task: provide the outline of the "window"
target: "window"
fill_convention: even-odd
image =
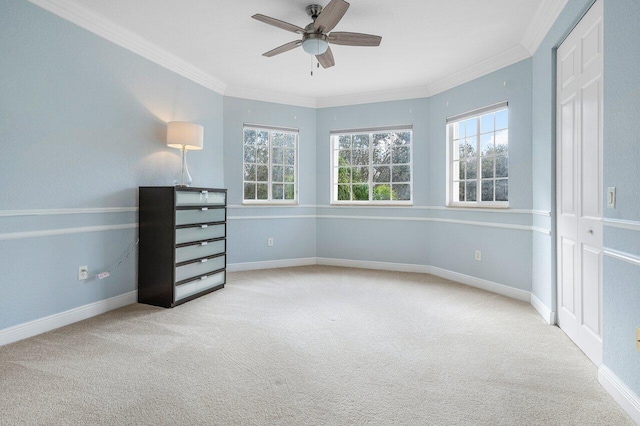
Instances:
[[[406,126],[398,128],[383,128],[367,130],[338,131],[332,132],[331,138],[332,162],[332,204],[412,204],[412,127]]]
[[[448,161],[448,206],[508,207],[508,106],[506,102],[476,111],[447,119]]]
[[[297,129],[286,129],[261,126],[245,125],[243,130],[244,174],[244,203],[273,203],[292,204],[297,202],[297,156],[298,134]]]

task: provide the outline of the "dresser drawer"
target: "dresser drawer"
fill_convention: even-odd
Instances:
[[[205,258],[200,261],[181,266],[175,268],[175,281],[178,282],[192,278],[197,278],[217,270],[225,268],[225,255],[212,258]]]
[[[189,282],[175,287],[175,300],[178,301],[198,293],[225,283],[225,272],[221,270],[221,272],[208,276],[204,278]]]
[[[194,259],[210,256],[217,254],[224,253],[226,248],[225,245],[225,240],[221,240],[217,241],[207,241],[188,246],[180,247],[175,249],[175,262],[179,263]]]
[[[202,223],[220,222],[224,222],[226,218],[225,209],[223,208],[208,208],[203,208],[198,209],[178,210],[176,212],[176,225],[182,225]]]
[[[203,205],[226,205],[226,192],[191,191],[176,191],[176,206]]]
[[[179,244],[225,237],[226,230],[224,223],[219,225],[206,225],[176,229],[176,244]]]

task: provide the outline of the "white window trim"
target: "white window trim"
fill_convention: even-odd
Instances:
[[[254,124],[244,123],[242,130],[242,165],[241,170],[242,192],[242,205],[272,205],[276,206],[280,205],[285,206],[299,205],[299,129],[295,128],[279,127],[275,126]],[[261,131],[267,131],[269,135],[269,140],[268,144],[269,148],[268,177],[268,200],[245,200],[244,197],[244,145],[244,131],[247,129]],[[294,171],[295,175],[294,186],[294,200],[272,200],[272,157],[271,153],[272,147],[272,132],[286,132],[295,134],[295,160]]]
[[[447,146],[446,151],[446,207],[476,209],[510,209],[510,201],[496,201],[454,202],[453,189],[452,163],[453,153],[453,136],[451,133],[451,125],[464,121],[472,117],[477,117],[504,109],[508,109],[508,101],[502,102],[447,118],[446,123],[446,142]],[[480,137],[480,120],[478,120],[478,129],[477,133],[478,137],[478,173],[481,174]],[[511,174],[509,171],[508,182],[508,186],[511,181]],[[507,128],[510,132],[510,121]],[[481,182],[481,176],[476,181]]]
[[[396,126],[375,127],[360,129],[332,130],[330,133],[330,141],[329,145],[330,157],[330,171],[329,175],[330,183],[330,205],[335,206],[383,206],[387,207],[392,206],[412,206],[414,197],[413,184],[413,162],[414,158],[413,149],[414,142],[412,125]],[[334,159],[334,137],[341,135],[368,134],[383,132],[401,132],[404,131],[410,131],[410,183],[410,200],[383,200],[353,201],[355,200],[342,201],[336,200],[336,188],[334,172],[335,172]],[[372,167],[373,140],[371,139],[369,149],[369,167]],[[368,181],[369,190],[373,192],[373,175],[370,170]]]

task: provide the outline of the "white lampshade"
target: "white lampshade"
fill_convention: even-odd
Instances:
[[[174,148],[181,149],[184,147],[185,150],[199,150],[203,149],[203,137],[204,131],[203,126],[194,123],[186,122],[175,121],[167,123],[167,146]]]

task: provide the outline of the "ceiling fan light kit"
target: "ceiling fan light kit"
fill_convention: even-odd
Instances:
[[[312,55],[321,55],[325,53],[329,47],[328,39],[325,35],[314,33],[305,35],[302,42],[302,46],[305,52]]]
[[[302,34],[302,39],[287,43],[263,54],[266,57],[271,57],[302,46],[304,51],[315,56],[323,68],[330,68],[336,64],[329,44],[352,46],[368,46],[372,47],[379,46],[382,38],[379,36],[366,34],[346,32],[330,32],[339,22],[351,4],[343,0],[331,0],[324,9],[321,5],[313,4],[306,7],[307,14],[312,18],[313,22],[304,28],[273,18],[260,14],[253,15],[252,18],[287,31]]]

